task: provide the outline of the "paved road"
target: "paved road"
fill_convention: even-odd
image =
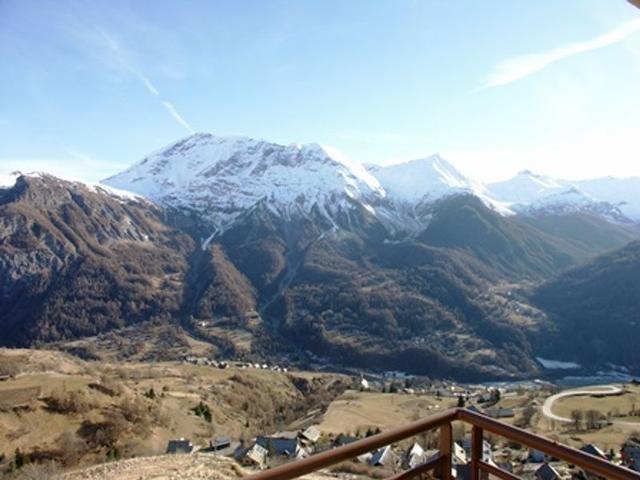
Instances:
[[[542,412],[546,417],[559,422],[568,423],[572,423],[571,419],[554,414],[552,410],[554,402],[562,398],[574,396],[595,395],[603,395],[607,396],[612,395],[618,395],[624,391],[619,387],[614,385],[607,385],[605,386],[592,387],[587,389],[575,389],[563,391],[551,396],[546,399],[542,407]],[[614,423],[631,423],[629,422],[618,422],[614,421]]]

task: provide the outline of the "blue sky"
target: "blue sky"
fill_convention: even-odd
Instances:
[[[284,143],[313,141],[334,146],[359,162],[389,163],[439,152],[467,174],[484,181],[505,178],[525,168],[563,178],[640,175],[640,12],[622,0],[458,0],[376,0],[132,1],[0,0],[0,172],[44,170],[63,176],[94,181],[119,171],[151,152],[195,131],[258,137]]]

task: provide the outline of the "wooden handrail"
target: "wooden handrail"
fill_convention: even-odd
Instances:
[[[420,466],[391,478],[403,479],[418,478],[426,471],[436,469],[439,477],[443,480],[449,480],[451,476],[451,422],[460,420],[473,426],[471,466],[473,478],[479,478],[479,471],[490,473],[506,480],[516,479],[514,475],[482,460],[482,432],[487,431],[548,454],[559,459],[575,465],[590,473],[596,474],[612,480],[640,480],[640,474],[629,469],[614,464],[608,461],[524,430],[463,408],[457,408],[437,413],[429,417],[352,443],[347,445],[251,475],[246,480],[284,480],[293,479],[339,463],[430,430],[440,428],[440,456],[427,462],[428,465]]]
[[[406,471],[400,473],[388,478],[387,480],[409,480],[419,478],[422,474],[427,473],[441,466],[444,460],[445,460],[445,456],[441,454],[429,460],[424,463]]]
[[[505,470],[484,461],[479,461],[478,464],[479,470],[486,472],[497,477],[502,480],[521,480],[517,476]]]
[[[414,436],[420,433],[437,428],[443,425],[448,425],[457,419],[458,413],[457,409],[451,409],[433,415],[405,426],[400,427],[351,443],[347,445],[267,470],[246,477],[251,480],[286,480],[296,478],[304,475],[345,461],[371,451]]]
[[[640,474],[614,464],[608,461],[541,436],[466,409],[458,409],[458,419],[465,422],[544,453],[580,467],[589,472],[601,475],[607,479],[620,480],[640,479]]]

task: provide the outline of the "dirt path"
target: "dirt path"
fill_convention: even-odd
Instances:
[[[231,459],[209,454],[192,454],[190,455],[166,455],[151,457],[143,457],[114,462],[63,474],[59,480],[215,480],[234,480],[242,478],[250,474]],[[321,475],[305,476],[305,480],[326,480],[333,477]]]

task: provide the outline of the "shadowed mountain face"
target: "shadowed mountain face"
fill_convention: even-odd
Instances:
[[[585,364],[607,362],[636,369],[640,367],[640,358],[638,354],[637,341],[640,335],[640,242],[634,242],[624,247],[603,255],[580,267],[572,269],[541,285],[535,291],[533,297],[535,304],[546,310],[553,322],[552,329],[541,341],[549,350],[564,351],[564,358],[573,358]]]
[[[267,198],[242,213],[234,212],[234,222],[220,234],[210,235],[214,225],[195,209],[155,204],[47,176],[21,177],[13,188],[0,191],[0,344],[19,345],[86,336],[145,321],[180,322],[200,337],[223,347],[225,354],[257,358],[309,350],[327,362],[466,379],[517,377],[536,373],[537,340],[543,332],[561,331],[568,318],[545,293],[555,288],[542,286],[535,300],[553,313],[552,322],[543,312],[527,305],[520,284],[543,281],[611,246],[619,246],[635,235],[629,228],[576,215],[543,220],[501,215],[471,194],[454,194],[422,207],[419,216],[425,225],[419,232],[402,236],[361,198],[339,197],[340,207],[329,210],[326,205],[305,206],[303,210],[273,209]],[[597,342],[598,328],[585,332],[585,341]],[[206,331],[197,327],[203,322],[214,326]]]

